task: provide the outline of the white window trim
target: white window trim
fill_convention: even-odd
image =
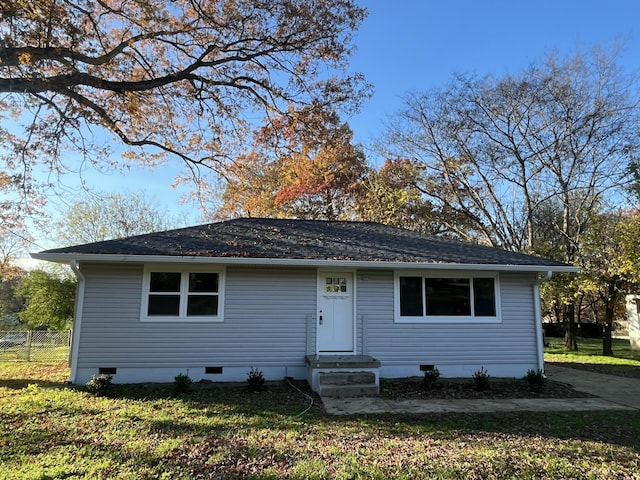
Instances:
[[[140,319],[141,322],[156,322],[165,323],[169,322],[182,323],[194,322],[195,323],[216,323],[224,321],[224,297],[226,270],[224,267],[213,267],[209,266],[153,264],[144,266],[142,287],[142,293]],[[181,315],[177,316],[159,316],[155,315],[151,316],[147,315],[150,290],[150,276],[151,272],[181,272],[180,309]],[[218,273],[218,316],[186,316],[186,301],[188,294],[188,273]]]
[[[394,323],[440,323],[456,324],[469,323],[473,324],[486,323],[502,323],[500,282],[500,278],[498,272],[484,272],[430,271],[409,271],[394,271]],[[462,278],[466,279],[479,278],[493,278],[494,282],[496,309],[496,316],[437,316],[433,315],[413,316],[400,316],[400,278],[405,276],[409,277],[438,278]],[[473,289],[471,289],[471,296],[473,300]]]

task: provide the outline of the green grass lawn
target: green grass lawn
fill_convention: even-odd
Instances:
[[[270,384],[267,392],[249,393],[244,386],[226,387],[214,384],[182,395],[174,395],[170,385],[113,386],[107,396],[96,397],[79,388],[64,386],[69,371],[61,365],[0,362],[0,479],[180,479],[209,478],[295,479],[558,478],[636,479],[640,470],[640,412],[515,413],[506,414],[328,417],[317,402],[310,408],[309,398],[285,382]]]
[[[602,356],[602,339],[578,339],[578,351],[568,351],[564,349],[564,339],[551,337],[546,339],[549,345],[545,350],[545,361],[553,363],[563,363],[574,368],[584,369],[603,373],[640,378],[640,354],[632,351],[628,340],[618,339],[613,339],[613,350],[614,356]]]

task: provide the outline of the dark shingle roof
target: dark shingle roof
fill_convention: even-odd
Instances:
[[[289,259],[382,262],[441,264],[545,266],[568,267],[564,263],[489,247],[421,234],[416,232],[369,222],[356,222],[268,219],[248,218],[215,223],[45,251],[34,256],[46,259],[62,256],[89,255],[216,257],[221,258]]]

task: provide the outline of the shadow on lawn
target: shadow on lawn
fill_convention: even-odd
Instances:
[[[0,388],[4,388],[14,390],[18,390],[23,389],[33,384],[43,388],[64,388],[68,386],[67,382],[62,382],[46,380],[42,380],[30,378],[20,378],[16,379],[0,379]]]
[[[572,440],[601,442],[630,448],[640,453],[640,411],[577,411],[575,412],[519,412],[497,413],[449,414],[432,414],[419,416],[411,415],[386,415],[379,419],[389,424],[394,423],[419,427],[428,424],[430,430],[458,432],[463,435],[473,433],[491,433],[504,435],[508,437],[513,436],[537,438],[546,438],[550,440]]]
[[[583,450],[583,445],[556,445],[561,441],[583,440],[616,445],[639,451],[638,437],[631,438],[628,431],[618,428],[629,421],[629,416],[616,413],[608,417],[596,413],[583,416],[579,413],[556,415],[507,415],[383,416],[344,418],[309,415],[295,424],[278,424],[269,429],[264,426],[241,425],[213,428],[197,421],[162,421],[138,420],[139,428],[150,439],[143,444],[131,445],[116,439],[71,436],[65,439],[81,454],[66,467],[69,476],[116,475],[120,469],[142,471],[151,477],[208,478],[308,478],[303,472],[296,471],[300,464],[313,466],[316,478],[329,478],[336,471],[344,474],[350,468],[359,473],[348,478],[367,478],[375,469],[377,460],[393,455],[393,462],[405,463],[415,469],[422,468],[419,460],[413,460],[415,444],[430,445],[434,450],[455,456],[454,448],[479,449],[483,452],[504,452],[504,445],[516,442],[515,451],[508,455],[515,477],[521,470],[523,460],[544,465],[544,454],[537,458],[534,452],[548,444],[548,455],[554,455],[554,448],[558,448],[557,456],[571,461],[578,454],[582,463],[578,468],[586,468],[584,464],[602,462],[601,454],[607,447],[595,451]],[[494,460],[485,459],[482,463],[471,458],[456,478],[475,473],[474,478],[498,477],[504,467],[496,455]],[[32,436],[12,440],[39,450],[55,448],[60,444],[59,433],[32,432]],[[443,455],[432,457],[431,467],[444,469],[448,460]],[[172,438],[184,438],[179,444],[169,449],[155,447]],[[626,465],[634,460],[608,459],[614,464]],[[398,448],[384,453],[385,445],[393,445]],[[526,449],[529,437],[534,446],[531,451]],[[370,456],[357,456],[359,452],[372,452]],[[640,413],[635,415],[636,426],[640,421]],[[315,470],[325,468],[325,476]],[[349,466],[348,461],[357,459],[357,463]],[[539,478],[554,478],[553,473]]]
[[[254,432],[259,430],[278,431],[295,436],[310,432],[317,438],[323,438],[324,432],[334,435],[347,435],[359,431],[365,432],[364,437],[378,436],[385,438],[396,436],[405,439],[433,436],[441,439],[467,437],[472,440],[479,435],[494,435],[507,441],[511,437],[548,439],[551,445],[554,440],[599,442],[628,448],[640,453],[640,411],[630,412],[609,411],[532,413],[528,412],[500,413],[395,415],[391,414],[361,415],[334,417],[326,414],[321,402],[304,381],[288,382],[267,382],[264,392],[250,392],[247,386],[241,383],[231,385],[214,383],[194,384],[192,391],[181,394],[174,393],[172,384],[111,385],[104,397],[108,399],[142,402],[158,412],[158,417],[143,419],[136,416],[126,417],[127,422],[139,425],[140,431],[171,438],[184,437],[199,438],[207,445],[200,451],[198,445],[190,445],[189,450],[172,452],[173,462],[182,463],[188,456],[217,446],[217,438],[242,435],[242,431]],[[19,389],[34,383],[42,387],[54,387],[84,390],[82,386],[67,386],[61,382],[20,379],[10,380],[0,379],[0,387]],[[164,401],[180,403],[187,413],[177,417],[164,415],[172,407]],[[149,462],[158,460],[149,456]]]
[[[546,452],[572,461],[578,455],[583,465],[601,461],[604,454],[628,457],[616,461],[625,466],[640,454],[640,412],[601,412],[393,415],[366,415],[335,417],[326,415],[319,399],[312,394],[305,382],[294,382],[296,389],[284,381],[266,384],[265,392],[251,393],[245,385],[196,384],[191,392],[174,395],[171,384],[112,385],[104,398],[114,400],[97,406],[93,411],[85,408],[93,402],[84,402],[78,411],[62,404],[57,407],[61,420],[83,417],[80,423],[51,424],[51,409],[40,409],[31,428],[16,428],[11,430],[11,442],[33,452],[40,453],[71,444],[78,460],[61,467],[67,476],[116,476],[132,469],[157,479],[166,474],[176,478],[307,478],[304,472],[296,473],[299,464],[328,469],[327,475],[315,478],[330,478],[334,468],[346,478],[347,465],[339,460],[345,456],[359,462],[351,466],[364,478],[374,471],[374,462],[392,455],[396,462],[407,462],[417,469],[421,465],[413,459],[415,445],[428,445],[444,454],[453,454],[457,446],[480,452],[503,452],[512,447],[514,451],[508,456],[517,469],[508,473],[517,476],[522,461]],[[486,467],[497,477],[503,467],[497,460],[492,464],[471,461],[470,470],[457,472],[461,478],[468,473],[477,473],[476,478],[487,478]],[[117,433],[120,427],[135,432],[140,441],[124,441]],[[374,452],[371,457],[357,457],[358,452]],[[314,406],[305,412],[310,403],[305,394],[314,398]],[[446,457],[433,457],[433,462],[446,462]],[[22,418],[6,417],[18,425]],[[107,428],[109,435],[100,435],[100,428]],[[62,383],[42,382],[62,388]],[[593,441],[604,446],[586,445]],[[67,387],[81,391],[84,387]],[[611,446],[624,448],[613,451]]]
[[[320,398],[310,390],[306,382],[295,382],[296,388],[285,382],[272,382],[261,392],[251,392],[243,384],[221,385],[212,383],[183,394],[173,394],[171,384],[117,385],[109,392],[108,397],[153,401],[163,399],[175,399],[199,414],[200,419],[166,419],[150,421],[151,431],[171,435],[189,433],[193,435],[206,437],[239,429],[281,429],[290,433],[310,428],[331,429],[337,426],[350,430],[360,425],[371,426],[377,432],[405,437],[409,435],[474,435],[480,433],[500,434],[506,437],[513,436],[567,440],[595,441],[628,447],[640,453],[640,412],[595,411],[534,413],[530,412],[455,414],[383,414],[337,417],[326,415]]]
[[[319,398],[314,397],[314,406],[299,417],[307,405],[305,397],[283,383],[264,392],[252,393],[241,387],[212,387],[203,391],[196,391],[174,397],[198,414],[191,417],[146,420],[146,427],[155,435],[174,437],[186,435],[195,440],[171,452],[170,457],[163,459],[195,474],[200,471],[242,475],[260,468],[260,462],[266,462],[279,471],[294,461],[284,444],[273,446],[270,442],[247,442],[247,438],[285,439],[291,448],[305,450],[304,445],[308,438],[322,438],[328,451],[332,442],[366,450],[375,447],[378,441],[397,439],[403,446],[432,437],[437,442],[465,442],[469,444],[488,442],[499,447],[516,439],[517,445],[535,444],[534,449],[566,442],[559,450],[563,452],[583,448],[580,442],[591,442],[629,449],[630,456],[640,454],[640,412],[563,412],[533,413],[529,412],[469,414],[394,415],[390,414],[335,417],[326,414]],[[170,389],[164,391],[163,396],[171,396]]]

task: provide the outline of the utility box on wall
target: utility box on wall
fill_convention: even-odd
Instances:
[[[629,338],[632,351],[636,352],[640,352],[640,295],[626,295],[626,315],[628,323]]]

